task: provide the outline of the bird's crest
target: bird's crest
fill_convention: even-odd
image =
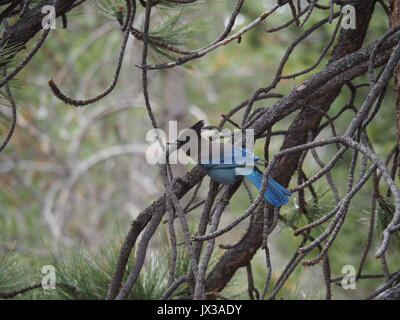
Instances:
[[[189,128],[195,131],[199,134],[201,133],[201,130],[204,126],[204,120],[201,120],[199,121]]]

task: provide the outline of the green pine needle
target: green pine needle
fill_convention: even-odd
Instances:
[[[126,2],[123,0],[90,0],[89,3],[94,9],[97,12],[107,18],[111,20],[116,20],[119,14],[121,14],[121,9],[124,16],[126,12]]]
[[[394,216],[395,210],[395,206],[392,198],[385,197],[381,196],[376,197],[378,201],[377,216],[376,214],[377,220],[377,225],[376,223],[377,231],[379,236],[387,227],[392,220]],[[389,244],[392,248],[396,250],[400,249],[400,232],[395,232],[397,233],[392,233],[390,239]]]

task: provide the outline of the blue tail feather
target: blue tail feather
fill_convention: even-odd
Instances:
[[[277,182],[271,178],[268,179],[269,183],[274,186],[274,187],[278,189],[286,195],[289,196],[291,196],[291,193]]]
[[[268,181],[266,189],[264,195],[267,201],[274,206],[281,206],[288,203],[288,196],[292,194],[272,178],[268,177]],[[250,174],[245,176],[251,183],[255,185],[257,189],[260,189],[262,182],[262,177],[263,175],[259,169],[255,168]]]

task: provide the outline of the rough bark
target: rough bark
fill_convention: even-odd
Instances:
[[[379,295],[377,299],[380,300],[400,300],[400,284],[399,284],[394,287],[389,289],[388,289]]]
[[[397,133],[397,144],[400,148],[400,63],[396,68],[394,74],[395,82],[396,104],[396,113]],[[400,2],[397,0],[391,0],[389,10],[389,24],[391,28],[400,25]],[[400,164],[399,159],[400,161],[400,154],[399,152],[397,164]],[[400,180],[400,170],[398,170],[398,176]]]
[[[369,22],[375,6],[375,1],[363,1],[354,1],[357,14],[357,24],[356,29],[342,30],[338,39],[337,44],[333,50],[331,58],[328,63],[329,64],[345,56],[350,53],[357,51],[361,47],[367,31]],[[315,135],[323,115],[311,109],[304,108],[292,123],[288,130],[288,135],[286,136],[281,149],[285,149],[308,142],[307,141],[307,134],[310,129]],[[277,178],[283,185],[287,186],[291,178],[297,167],[298,160],[301,153],[282,158],[279,168],[274,171],[274,178]],[[342,88],[343,84],[339,83],[323,96],[316,100],[312,107],[317,108],[323,111],[328,111],[332,103],[338,96]]]
[[[7,42],[7,46],[12,46],[17,44],[21,45],[26,43],[38,33],[42,28],[42,20],[45,15],[41,11],[44,5],[53,5],[54,0],[43,0],[34,7],[32,9],[28,9],[22,18],[20,18],[7,30],[3,34],[0,40],[1,47]],[[68,12],[72,7],[72,5],[78,0],[64,0],[62,1],[57,1],[55,6],[56,16],[59,16]]]
[[[167,210],[166,205],[166,193],[164,195],[154,202],[142,212],[138,216],[132,223],[131,227],[124,241],[118,258],[117,265],[112,277],[112,286],[110,287],[107,299],[114,299],[119,288],[117,286],[121,283],[129,256],[140,234],[149,222],[151,220],[153,213],[163,213]],[[172,191],[178,199],[182,198],[185,194],[199,182],[205,175],[205,173],[201,166],[196,166],[182,178],[172,181]]]

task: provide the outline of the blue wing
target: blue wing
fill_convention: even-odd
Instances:
[[[224,184],[234,184],[237,180],[237,176],[249,174],[253,169],[254,163],[254,159],[260,159],[251,153],[244,149],[235,147],[237,148],[232,148],[232,153],[228,155],[222,155],[218,161],[201,162],[201,164],[205,167],[209,176],[218,182]],[[247,163],[251,168],[243,168]]]
[[[209,176],[218,182],[224,184],[234,184],[237,180],[237,176],[244,176],[258,189],[260,189],[263,175],[259,169],[254,165],[256,160],[263,160],[250,152],[242,148],[236,147],[232,149],[232,154],[228,156],[222,156],[216,164],[211,161],[208,163],[201,163],[206,169]],[[268,177],[268,182],[264,196],[269,203],[275,206],[280,206],[288,203],[288,197],[292,194],[272,178]]]

